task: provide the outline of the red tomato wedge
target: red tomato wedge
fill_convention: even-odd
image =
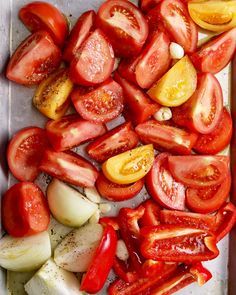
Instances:
[[[223,106],[223,96],[221,87],[217,79],[209,73],[198,75],[198,84],[197,89],[190,99],[185,103],[179,107],[173,109],[173,120],[176,124],[187,128],[195,132],[198,132],[202,134],[209,134],[216,128],[219,123],[222,114]]]
[[[230,143],[232,136],[233,128],[233,124],[231,116],[228,110],[224,107],[218,124],[214,130],[211,133],[207,134],[200,135],[199,134],[198,139],[193,148],[197,153],[202,154],[216,154],[218,153],[227,147]]]
[[[70,115],[60,118],[62,119],[48,121],[46,125],[46,130],[49,141],[54,149],[54,150],[59,152],[62,151],[67,150],[74,147],[79,145],[82,143],[95,138],[102,135],[106,132],[106,127],[101,124],[96,124],[82,119],[77,115]]]
[[[112,267],[115,256],[117,243],[117,238],[115,230],[111,226],[107,225],[104,229],[103,235],[98,247],[95,252],[94,257],[87,271],[82,280],[80,290],[88,292],[94,294],[101,290],[105,283],[109,273]]]
[[[122,77],[131,82],[137,84],[135,72],[136,66],[140,60],[141,59],[141,55],[137,56],[139,57],[136,57],[128,59],[122,59],[118,67],[118,72]]]
[[[61,59],[61,52],[59,48],[55,45],[50,35],[45,31],[38,31],[25,39],[18,47],[12,56],[8,64],[7,68],[6,75],[8,79],[20,84],[27,85],[37,84],[45,78],[59,66]]]
[[[71,62],[76,55],[78,51],[82,44],[87,38],[94,25],[96,15],[93,9],[82,14],[77,21],[70,34],[63,53],[63,57],[65,61]]]
[[[41,160],[40,170],[56,178],[74,185],[85,187],[94,187],[95,183],[98,176],[98,172],[96,168],[88,161],[74,152],[55,152],[47,148],[44,153],[42,161]]]
[[[50,214],[46,199],[43,193],[38,186],[30,182],[22,182],[16,184],[9,189],[4,195],[2,201],[2,219],[3,225],[6,231],[11,235],[15,237],[20,237],[33,235],[40,232],[47,230],[50,220]]]
[[[197,47],[198,35],[197,27],[189,15],[188,10],[185,4],[180,0],[164,0],[160,4],[159,8],[158,6],[160,18],[165,27],[167,31],[173,39],[173,40],[185,48],[185,52],[189,53],[195,51]]]
[[[96,29],[86,40],[77,52],[76,57],[72,61],[70,65],[70,78],[74,83],[86,86],[92,86],[103,82],[108,79],[112,72],[114,65],[115,58],[114,57],[114,53],[111,45],[107,38],[100,29]]]
[[[171,173],[176,180],[190,187],[197,188],[205,188],[211,186],[215,186],[221,184],[228,176],[229,172],[228,157],[226,156],[200,156],[190,155],[188,156],[169,156],[168,158],[169,168]]]
[[[228,198],[229,196],[231,185],[231,178],[230,173],[221,184],[215,186],[207,187],[200,189],[188,188],[186,192],[186,203],[188,208],[195,212],[204,213],[210,213],[214,212],[220,208]]]
[[[160,150],[166,150],[175,154],[181,154],[186,155],[191,154],[191,151],[197,139],[197,135],[193,133],[190,133],[178,128],[161,124],[154,120],[150,120],[136,126],[135,131],[139,136],[142,142],[146,144],[150,144],[150,143],[154,145],[155,149]]]
[[[143,187],[144,183],[144,180],[142,179],[132,184],[126,185],[121,185],[114,183],[110,181],[102,174],[100,174],[96,182],[96,187],[100,195],[104,198],[115,202],[118,201],[122,201],[130,199],[134,197],[140,192]]]
[[[146,14],[146,18],[149,28],[149,34],[150,36],[157,31],[167,33],[167,31],[163,23],[162,19],[160,15],[160,5],[158,5],[156,6],[147,12],[149,13]]]
[[[73,91],[71,95],[72,101],[77,112],[86,120],[96,123],[104,123],[109,121],[119,116],[123,110],[123,91],[121,86],[116,82],[110,78],[107,81],[100,85],[96,88],[91,88],[87,89],[83,88],[79,88]]]
[[[66,18],[64,16],[56,7],[49,3],[39,1],[35,1],[28,4],[22,7],[19,12],[19,17],[24,24],[31,32],[35,32],[42,29],[47,31],[52,37],[55,43],[60,46],[63,46],[66,37],[68,33],[68,26]]]
[[[160,204],[160,205],[170,209],[185,210],[185,188],[182,184],[177,182],[172,176],[169,171],[168,166],[168,158],[169,154],[165,153],[162,153],[157,156],[153,165],[150,171],[146,177],[146,187],[148,191],[152,198]]]
[[[152,115],[160,109],[160,108],[159,104],[152,102],[151,100],[141,89],[134,85],[129,82],[123,78],[116,72],[114,76],[114,79],[122,86],[124,94],[125,101],[124,101],[128,108],[128,111],[133,123],[135,124],[139,124],[144,122],[148,120]]]
[[[23,181],[34,181],[40,172],[39,170],[39,166],[44,150],[47,148],[48,144],[46,133],[43,129],[36,127],[27,127],[17,132],[13,137],[9,143],[7,151],[7,159],[9,168],[11,172],[18,180]]]
[[[236,27],[227,32],[220,35],[214,38],[205,44],[195,53],[191,55],[191,59],[195,67],[200,71],[204,72],[217,73],[223,69],[231,60],[235,52],[236,46]]]
[[[158,3],[162,1],[163,0],[142,0],[138,1],[140,2],[140,7],[142,11],[147,12],[151,9],[155,7]]]
[[[106,33],[110,40],[115,51],[116,55],[126,57],[137,55],[140,51],[146,40],[148,36],[148,26],[144,17],[137,7],[129,1],[123,0],[110,0],[104,2],[100,7],[98,11],[97,18],[97,23],[98,27],[102,29]]]
[[[133,130],[130,122],[127,122],[109,131],[89,144],[86,149],[89,156],[93,159],[99,162],[104,162],[109,158],[126,151],[132,149],[136,147],[138,143],[138,136]]]
[[[145,209],[144,214],[140,220],[140,223],[142,227],[147,226],[159,225],[160,223],[160,213],[161,211],[159,205],[154,201],[150,199],[149,199],[142,203],[142,205]]]

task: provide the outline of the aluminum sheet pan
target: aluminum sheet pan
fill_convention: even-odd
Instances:
[[[10,53],[14,51],[18,45],[29,33],[24,26],[19,20],[17,15],[20,7],[27,3],[32,2],[27,0],[0,0],[0,33],[1,38],[0,45],[0,73],[1,71],[0,82],[0,192],[1,194],[11,185],[17,181],[8,174],[6,164],[4,159],[6,146],[8,139],[17,131],[24,127],[34,125],[43,127],[46,120],[40,113],[36,111],[32,105],[32,96],[35,88],[27,88],[7,81],[4,77],[4,69]],[[231,236],[224,239],[219,243],[220,255],[217,259],[204,263],[213,272],[213,279],[204,286],[200,288],[197,284],[193,284],[175,294],[188,295],[217,295],[236,294],[236,282],[235,278],[236,272],[236,255],[232,253],[236,246],[236,232],[234,231]],[[102,1],[96,0],[46,0],[49,2],[56,5],[68,18],[73,25],[80,14],[89,9],[97,9]],[[231,99],[231,72],[229,66],[224,71],[217,75],[223,89],[225,104],[230,106]],[[112,213],[115,214],[120,207],[127,206],[134,207],[149,196],[144,189],[137,198],[127,202],[121,202],[116,205],[112,204]],[[47,185],[48,177],[42,173],[36,181],[44,190]],[[4,271],[0,271],[0,294],[6,294]],[[113,127],[122,122],[123,118],[121,117],[108,124],[109,128]],[[236,75],[233,75],[234,83],[233,92],[233,96],[236,97]],[[233,116],[236,117],[236,102],[233,101]],[[76,150],[84,156],[83,147]],[[236,183],[236,169],[235,168],[234,179],[234,187]],[[232,155],[236,155],[236,149],[232,149]],[[106,294],[105,289],[98,294]],[[234,135],[234,146],[236,146],[235,133]],[[234,189],[234,197],[236,190],[236,186]],[[231,254],[229,256],[229,244]],[[228,273],[228,264],[230,268]],[[236,157],[232,157],[233,161]]]

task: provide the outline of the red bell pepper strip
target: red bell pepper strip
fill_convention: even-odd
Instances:
[[[103,217],[99,219],[99,223],[105,227],[105,226],[109,225],[113,227],[115,231],[118,231],[119,230],[119,226],[118,221],[116,217]]]
[[[207,282],[212,278],[212,275],[210,271],[203,266],[201,262],[199,262],[191,266],[190,271],[191,274],[195,276],[196,280],[197,281],[199,286],[201,286],[205,284]]]
[[[116,251],[117,243],[117,236],[115,230],[108,224],[104,229],[103,235],[99,245],[95,252],[94,258],[91,263],[85,276],[83,277],[80,289],[81,291],[85,291],[92,294],[96,293],[102,289],[106,280],[111,269],[113,264]]]
[[[125,263],[126,262],[122,261],[116,257],[115,257],[113,265],[113,269],[115,273],[119,278],[123,280],[127,283],[131,283],[137,280],[138,279],[138,275],[136,271],[132,269],[132,264],[131,266],[129,262]]]
[[[236,207],[230,202],[229,202],[219,209],[219,210],[216,216],[216,227],[215,234],[218,242],[226,235],[227,235],[234,226],[236,222]]]
[[[145,261],[142,266],[143,272],[143,276],[148,277],[150,277],[158,275],[163,270],[164,266],[165,265],[163,261],[157,261],[150,259],[149,259]]]
[[[158,204],[152,200],[150,199],[148,199],[148,200],[142,203],[142,205],[145,209],[143,217],[140,219],[140,223],[142,227],[146,226],[159,225],[160,223],[160,208]]]
[[[214,234],[209,231],[184,226],[174,225],[158,225],[160,226],[145,227],[141,229],[141,235],[143,238],[141,245],[141,254],[146,258],[162,261],[181,262],[192,263],[201,261],[210,260],[218,256],[219,251],[216,245],[216,238]]]

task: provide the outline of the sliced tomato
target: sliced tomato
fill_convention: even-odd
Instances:
[[[193,147],[197,139],[197,135],[193,133],[190,133],[178,128],[161,124],[154,120],[150,120],[136,126],[135,130],[143,143],[147,144],[152,143],[157,150],[166,150],[175,154],[190,154]]]
[[[96,182],[96,187],[100,195],[104,198],[113,201],[122,201],[126,200],[131,199],[137,195],[141,190],[142,189],[144,184],[144,180],[142,179],[132,184],[126,185],[122,185],[114,183],[110,181],[102,174],[100,174]]]
[[[23,181],[34,181],[40,172],[39,170],[39,166],[44,150],[47,148],[48,144],[46,133],[43,129],[36,127],[28,127],[21,130],[15,134],[9,143],[7,151],[7,159],[9,168],[11,172],[18,180]]]
[[[151,9],[155,7],[158,3],[162,1],[163,0],[142,0],[138,1],[140,2],[140,7],[142,11],[147,12]]]
[[[200,189],[188,188],[186,192],[186,201],[187,207],[191,209],[192,211],[202,213],[210,213],[214,212],[220,208],[228,198],[229,196],[230,189],[231,185],[231,179],[230,174],[229,174],[224,181],[220,184],[216,186],[213,186]]]
[[[55,45],[50,35],[45,31],[38,31],[25,39],[18,47],[12,56],[8,64],[7,68],[6,75],[8,79],[20,84],[27,85],[37,84],[45,78],[49,74],[55,70],[59,65],[61,61],[61,52],[59,48]]]
[[[49,3],[39,1],[35,1],[28,4],[22,7],[19,12],[19,17],[24,24],[31,32],[35,32],[42,29],[47,31],[52,37],[55,43],[59,45],[59,46],[63,46],[66,37],[68,33],[68,26],[66,18],[64,16],[56,7]]]
[[[119,65],[118,69],[118,73],[125,79],[133,83],[137,84],[135,72],[136,66],[141,58],[141,55],[139,55],[139,56],[127,59],[122,59]]]
[[[57,120],[51,120],[46,124],[46,128],[48,139],[55,151],[63,151],[79,145],[82,143],[95,138],[105,133],[107,128],[101,124],[96,124],[82,119],[77,115],[69,115]]]
[[[103,162],[109,158],[118,154],[124,152],[133,148],[137,146],[138,142],[138,136],[133,130],[130,122],[127,122],[109,131],[105,134],[92,142],[86,148],[87,152],[91,158],[99,162]]]
[[[189,15],[188,10],[185,4],[180,0],[165,0],[160,3],[159,10],[160,18],[169,34],[172,36],[173,40],[179,44],[184,47],[184,48],[187,53],[196,51],[197,46],[198,36],[198,32],[197,27]]]
[[[182,126],[191,130],[194,132],[198,132],[202,134],[208,134],[212,132],[216,128],[219,123],[222,114],[223,106],[223,95],[221,87],[217,79],[213,75],[209,73],[203,74],[198,74],[198,84],[197,89],[191,98],[184,104],[178,108],[173,109],[173,115],[172,119],[177,125]]]
[[[78,186],[87,187],[93,187],[99,174],[96,168],[88,161],[74,152],[57,152],[47,149],[44,153],[40,166],[40,170],[52,176],[61,180]]]
[[[157,31],[158,31],[162,32],[167,33],[167,31],[160,15],[160,5],[158,5],[156,6],[147,12],[149,13],[146,14],[146,18],[149,28],[149,35],[151,35]]]
[[[139,124],[144,122],[160,109],[160,106],[156,103],[152,102],[150,99],[141,89],[134,85],[130,83],[126,80],[123,78],[116,72],[114,78],[122,87],[124,92],[125,104],[127,105],[129,114],[133,123],[135,124]]]
[[[170,171],[174,178],[187,186],[195,188],[205,188],[211,186],[215,186],[221,184],[228,176],[229,172],[228,157],[226,156],[199,156],[191,155],[189,156],[169,156],[168,159],[169,167]]]
[[[91,10],[82,14],[77,21],[70,34],[63,53],[63,59],[69,62],[71,62],[76,55],[83,42],[88,38],[89,34],[93,27],[94,26],[96,14],[93,10]]]
[[[191,59],[195,67],[200,71],[204,72],[217,73],[223,69],[231,60],[235,52],[236,46],[236,28],[235,28],[214,38],[205,44],[195,53],[191,54]]]
[[[168,167],[168,155],[170,155],[166,153],[162,153],[157,156],[153,165],[151,169],[146,178],[146,187],[148,191],[152,198],[160,204],[160,205],[170,209],[185,210],[185,186],[175,180],[170,173]]]
[[[142,227],[147,226],[151,226],[160,224],[160,213],[161,211],[159,206],[156,202],[151,199],[149,199],[147,200],[141,204],[145,209],[144,214],[140,220],[140,223]]]
[[[230,143],[232,136],[233,128],[233,124],[231,116],[228,110],[224,107],[218,124],[214,130],[209,134],[205,134],[201,135],[198,136],[198,139],[193,148],[197,153],[202,154],[216,154],[218,153],[227,147]]]
[[[50,214],[46,199],[43,193],[38,186],[30,182],[22,182],[16,184],[9,189],[4,195],[2,201],[2,219],[3,225],[6,231],[11,235],[15,237],[19,237],[28,236],[47,230],[50,220]]]
[[[70,65],[70,78],[74,83],[86,86],[92,86],[103,82],[108,79],[112,72],[114,65],[115,59],[113,50],[111,45],[107,38],[104,34],[99,28],[94,31],[90,35],[83,44],[78,51],[75,57],[72,61]]]
[[[144,17],[137,7],[129,1],[123,0],[110,0],[103,3],[100,7],[97,16],[97,23],[98,27],[102,29],[106,33],[110,40],[115,51],[116,55],[120,56],[127,57],[135,55],[140,51],[146,40],[148,35],[148,26]]]
[[[92,122],[97,123],[104,123],[109,121],[119,116],[123,110],[123,91],[120,85],[116,82],[110,78],[107,81],[100,85],[96,88],[89,89],[79,88],[73,91],[71,97],[75,108],[81,117]]]

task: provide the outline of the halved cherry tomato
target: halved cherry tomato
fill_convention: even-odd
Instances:
[[[136,55],[139,53],[147,38],[148,34],[148,26],[144,17],[137,7],[129,1],[121,0],[110,0],[105,2],[100,6],[97,17],[97,24],[108,36],[117,55],[126,57]]]
[[[178,106],[182,104],[188,100],[192,95],[196,89],[197,85],[197,75],[196,71],[187,55],[172,67],[153,87],[149,89],[148,94],[152,99],[156,101],[165,106]]]
[[[188,4],[188,9],[191,17],[196,24],[203,28],[207,30],[218,32],[226,31],[236,26],[236,5],[235,1],[227,1],[227,2],[220,0],[215,0],[211,1],[191,1]]]
[[[103,235],[99,245],[95,252],[94,257],[85,275],[82,280],[80,290],[88,292],[94,294],[101,290],[105,282],[112,267],[115,256],[117,243],[117,238],[115,230],[111,226],[107,225],[104,229]]]
[[[141,89],[134,85],[130,83],[126,80],[123,78],[116,72],[114,78],[122,87],[123,88],[125,103],[127,105],[129,114],[133,123],[135,124],[139,124],[144,122],[156,112],[160,109],[159,105],[151,101],[150,99]]]
[[[51,119],[56,120],[62,117],[66,112],[69,106],[70,102],[70,94],[73,88],[73,84],[68,76],[68,71],[65,69],[60,69],[53,73],[46,79],[41,82],[37,89],[33,98],[33,103],[36,108],[44,115]]]
[[[22,182],[16,184],[9,189],[4,195],[2,201],[2,219],[3,225],[7,232],[11,235],[15,237],[20,237],[33,235],[40,232],[47,230],[50,220],[50,214],[46,199],[43,193],[38,186],[30,182]]]
[[[140,2],[140,7],[142,11],[147,12],[151,9],[155,7],[158,3],[162,1],[163,0],[142,0],[138,1]]]
[[[135,130],[139,136],[142,142],[146,144],[153,144],[155,149],[160,150],[166,150],[171,152],[175,154],[190,154],[192,149],[195,144],[197,139],[197,135],[193,133],[190,133],[178,128],[161,124],[154,120],[150,120],[136,126]]]
[[[109,131],[89,144],[86,149],[89,156],[99,162],[103,162],[109,158],[118,154],[124,152],[133,148],[137,146],[138,142],[138,136],[133,130],[130,122],[127,122]]]
[[[161,211],[159,206],[157,203],[150,199],[149,199],[142,203],[142,205],[145,209],[144,214],[140,220],[140,223],[142,227],[147,226],[157,225],[160,224],[160,213]]]
[[[180,0],[163,0],[159,5],[159,10],[161,21],[163,22],[166,29],[171,36],[172,36],[173,40],[183,46],[187,53],[195,51],[197,47],[198,35],[197,27],[189,15],[188,10],[185,4]]]
[[[8,64],[7,68],[6,75],[8,79],[20,84],[27,85],[37,84],[45,78],[49,74],[55,70],[59,66],[61,59],[61,54],[60,50],[54,43],[50,35],[45,31],[38,31],[25,39],[18,47],[12,56]]]
[[[31,32],[35,32],[42,29],[47,31],[52,37],[55,43],[59,45],[59,46],[63,46],[66,37],[68,33],[68,25],[65,17],[56,7],[49,3],[39,1],[35,1],[28,4],[22,7],[19,12],[19,17],[24,24]]]
[[[102,123],[107,122],[119,116],[123,109],[123,91],[120,85],[116,82],[110,78],[95,89],[89,89],[79,88],[73,91],[71,96],[74,106],[81,117],[92,122],[97,123]]]
[[[98,172],[96,168],[88,161],[74,152],[55,152],[47,148],[44,153],[39,169],[44,172],[54,177],[66,182],[76,185],[84,187],[94,187],[96,180],[98,176]]]
[[[136,196],[141,190],[144,184],[144,180],[142,179],[132,184],[126,185],[122,185],[114,183],[110,181],[102,174],[100,174],[96,182],[96,187],[102,197],[109,200],[114,201],[122,201],[130,199]]]
[[[209,134],[199,135],[197,141],[194,146],[193,148],[197,153],[202,154],[216,154],[224,149],[229,145],[232,135],[233,124],[231,116],[228,110],[224,107],[218,124],[214,130]]]
[[[96,124],[82,119],[77,115],[68,115],[61,118],[62,119],[48,121],[46,125],[46,129],[48,138],[54,150],[59,152],[62,151],[67,150],[76,146],[82,143],[97,137],[105,133],[107,128],[101,124]]]
[[[63,57],[65,61],[71,62],[76,55],[79,49],[82,44],[87,38],[88,37],[90,32],[94,25],[96,15],[93,9],[82,14],[77,21],[70,34],[65,48],[63,53]]]
[[[231,60],[235,52],[236,46],[236,28],[235,28],[214,38],[205,44],[195,53],[191,54],[191,59],[195,67],[200,71],[204,72],[217,73],[223,69]]]
[[[102,168],[104,175],[111,181],[120,184],[128,184],[136,182],[142,178],[148,173],[152,166],[154,159],[154,151],[152,145],[145,145],[120,154],[109,159],[103,163]]]
[[[182,126],[191,130],[194,132],[198,132],[202,134],[208,134],[212,132],[217,126],[220,120],[222,114],[223,106],[223,95],[221,87],[217,79],[209,73],[198,75],[198,84],[197,89],[190,99],[184,104],[178,108],[173,109],[173,120],[177,125]]]
[[[229,173],[228,160],[228,156],[199,156],[192,155],[188,156],[169,156],[168,158],[169,168],[171,173],[176,180],[181,182],[187,186],[195,188],[205,188],[211,186],[215,186],[221,184],[227,178]]]
[[[86,40],[77,52],[76,57],[72,61],[70,65],[70,77],[73,82],[81,85],[88,86],[92,86],[103,82],[108,79],[113,70],[115,58],[114,57],[114,53],[111,45],[107,38],[104,34],[100,29],[96,29]]]
[[[206,230],[198,229],[184,226],[174,225],[160,225],[156,226],[152,226],[144,227],[141,230],[141,236],[143,237],[143,241],[141,244],[141,252],[144,257],[147,258],[163,261],[179,262],[183,262],[190,263],[209,260],[214,258],[218,256],[219,252],[216,245],[216,238],[214,234]]]
[[[185,210],[185,186],[175,180],[170,173],[168,167],[168,155],[170,155],[166,153],[162,153],[157,156],[153,165],[151,169],[146,178],[146,187],[151,197],[161,205],[167,208],[181,210]]]
[[[14,135],[10,142],[8,146],[7,153],[7,159],[9,168],[11,172],[18,180],[23,181],[34,181],[40,172],[39,167],[43,152],[47,148],[48,144],[46,133],[43,129],[36,127],[28,127],[21,130]]]

